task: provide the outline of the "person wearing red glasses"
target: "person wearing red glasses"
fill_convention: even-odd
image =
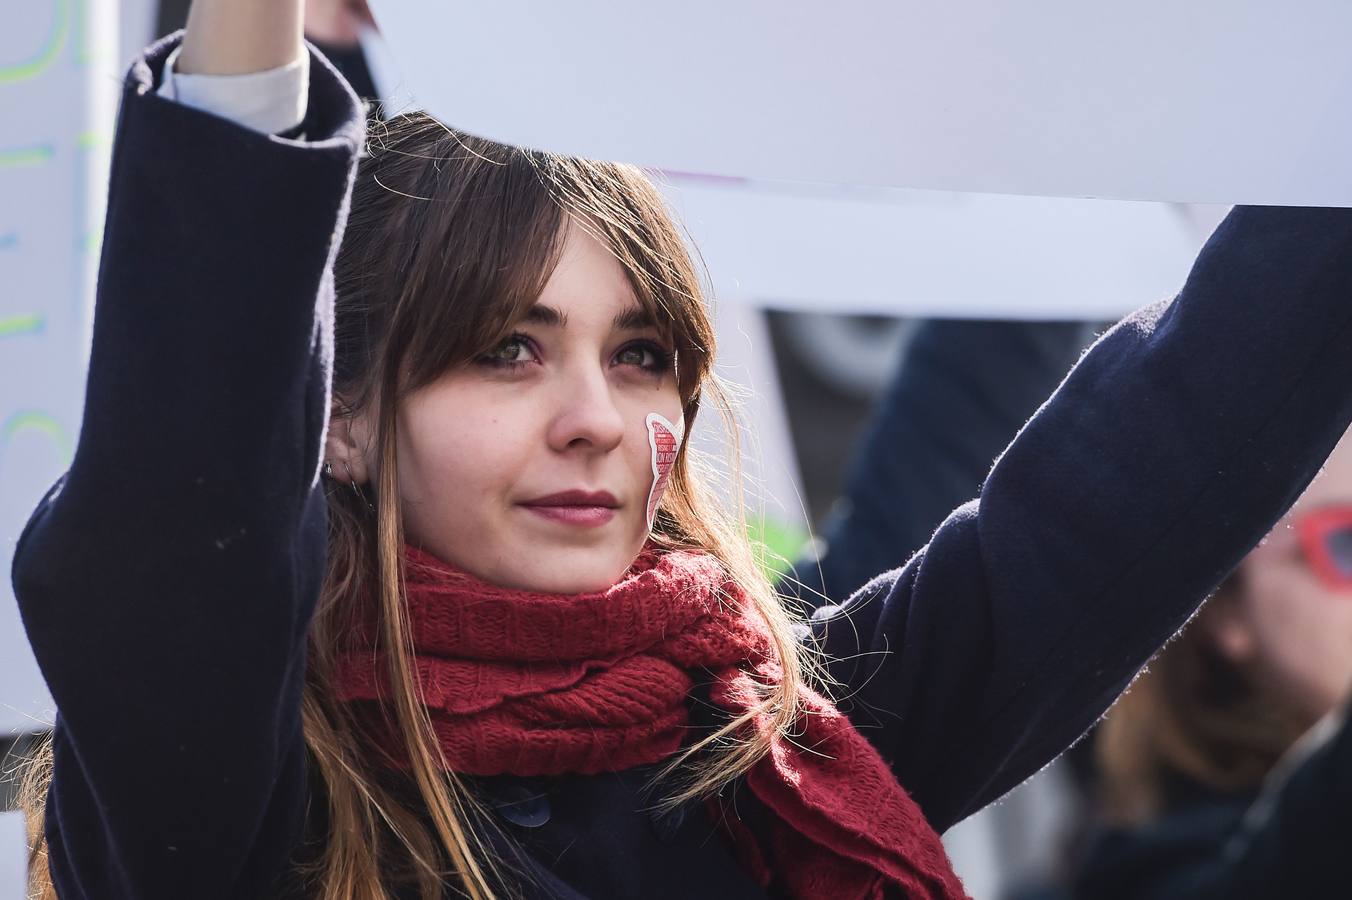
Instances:
[[[1352,829],[1352,729],[1344,716],[1352,691],[1352,435],[1348,433],[1295,506],[1247,556],[1179,638],[1167,647],[1110,713],[1095,737],[1107,824],[1089,844],[1076,878],[1075,896],[1103,900],[1153,900],[1295,896],[1288,889],[1294,881],[1306,881],[1338,859]]]

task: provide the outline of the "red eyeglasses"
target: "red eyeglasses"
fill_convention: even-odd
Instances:
[[[1316,510],[1298,518],[1294,524],[1306,559],[1319,578],[1331,589],[1352,590],[1352,506],[1338,506]]]

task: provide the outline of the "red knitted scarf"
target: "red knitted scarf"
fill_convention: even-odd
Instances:
[[[646,549],[623,580],[608,591],[573,596],[541,594],[492,587],[410,546],[404,568],[418,674],[436,733],[452,769],[468,774],[529,776],[617,771],[668,759],[689,732],[687,700],[696,676],[713,677],[712,701],[732,716],[746,711],[757,696],[756,686],[779,678],[764,621],[711,554]],[[792,741],[775,738],[772,751],[745,775],[746,785],[773,815],[763,846],[729,809],[718,815],[737,845],[742,863],[766,885],[774,872],[795,898],[965,898],[938,837],[872,745],[825,698],[805,688],[800,695],[802,714]],[[388,696],[385,661],[374,649],[369,625],[354,630],[353,645],[341,658],[338,681],[341,701],[378,703]],[[392,757],[400,756],[393,734],[387,736]]]

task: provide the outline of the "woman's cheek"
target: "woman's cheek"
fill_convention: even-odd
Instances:
[[[405,497],[425,501],[445,501],[445,495],[481,493],[488,474],[484,469],[503,456],[495,436],[500,430],[499,413],[462,391],[444,391],[407,410],[407,448],[401,448],[401,472],[411,475]]]

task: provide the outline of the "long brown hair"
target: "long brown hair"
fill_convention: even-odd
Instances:
[[[1225,657],[1212,635],[1212,622],[1242,600],[1243,580],[1239,573],[1232,574],[1176,639],[1163,649],[1114,706],[1096,733],[1094,750],[1101,779],[1102,805],[1106,818],[1123,823],[1144,822],[1166,811],[1176,802],[1176,790],[1189,783],[1220,794],[1256,790],[1278,760],[1310,724],[1266,692],[1249,667]]]
[[[475,898],[499,896],[512,881],[487,848],[474,801],[447,765],[432,731],[414,674],[400,563],[403,539],[394,426],[400,399],[495,345],[534,302],[555,266],[565,221],[587,228],[623,265],[639,303],[663,326],[676,353],[678,385],[688,428],[704,405],[712,405],[724,418],[735,447],[737,430],[712,368],[714,335],[696,269],[654,183],[638,168],[518,149],[456,132],[421,113],[373,124],[366,155],[360,164],[344,241],[337,259],[334,370],[335,416],[374,413],[374,479],[363,491],[351,489],[340,479],[328,483],[330,535],[325,581],[310,631],[301,725],[313,767],[323,782],[328,825],[324,848],[296,874],[322,900],[387,900],[396,885],[415,884],[422,900],[440,900],[448,884]],[[659,805],[674,805],[706,794],[746,771],[768,751],[773,735],[788,732],[798,714],[797,696],[809,662],[794,638],[789,617],[754,559],[739,507],[730,514],[706,492],[688,441],[678,456],[654,526],[654,537],[666,547],[699,549],[715,554],[769,624],[784,676],[779,684],[765,686],[761,705],[678,754],[662,772],[671,779]],[[372,740],[334,697],[335,654],[359,604],[373,598],[381,611],[381,643],[395,690],[388,711],[413,763],[402,782],[392,782]],[[51,897],[42,832],[42,808],[51,767],[50,749],[40,751],[26,768],[23,801],[30,827],[33,897]],[[734,461],[732,495],[740,497]]]

